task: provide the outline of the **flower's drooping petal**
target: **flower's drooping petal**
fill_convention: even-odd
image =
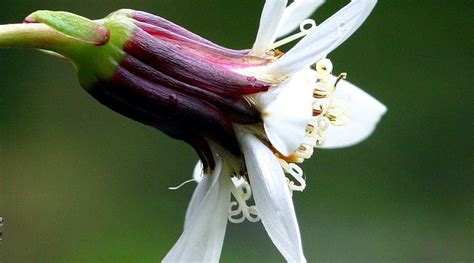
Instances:
[[[252,188],[257,209],[264,226],[273,242],[288,262],[306,262],[303,253],[299,228],[296,217],[286,178],[278,161],[272,152],[258,139],[253,135],[248,133],[238,132],[238,137],[241,143]]]
[[[348,120],[346,124],[342,126],[330,126],[326,133],[326,140],[322,148],[336,148],[350,146],[359,143],[368,137],[374,130],[376,125],[387,110],[385,106],[374,98],[349,82],[342,80],[341,79],[333,96],[335,102],[340,103],[344,106],[346,114]]]
[[[256,39],[252,49],[254,54],[258,56],[262,56],[269,48],[274,41],[276,37],[276,32],[287,3],[287,0],[266,0],[261,16],[259,28]]]
[[[276,34],[278,38],[283,37],[299,27],[301,22],[305,19],[311,16],[316,10],[318,8],[326,1],[323,0],[296,0],[286,8],[284,12],[278,29]]]
[[[306,72],[302,72],[295,75],[291,78],[282,83],[278,89],[278,94],[274,100],[263,108],[263,116],[265,132],[273,146],[283,155],[288,156],[300,146],[305,135],[306,126],[307,126],[312,117],[312,105],[313,97],[312,95],[314,88],[309,84]],[[260,96],[262,101],[269,101],[264,97],[272,97],[275,95],[270,93],[265,93]]]
[[[274,74],[285,76],[300,70],[323,58],[348,38],[351,34],[355,32],[368,16],[376,4],[376,0],[354,0],[320,25],[281,58],[269,67]]]
[[[230,203],[230,177],[223,173],[222,160],[218,159],[214,172],[210,175],[206,175],[198,184],[188,208],[186,215],[184,230],[179,239],[163,260],[162,262],[218,262],[220,257],[228,218],[228,211]]]

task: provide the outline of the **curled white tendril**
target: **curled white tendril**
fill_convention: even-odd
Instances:
[[[247,202],[252,198],[252,191],[250,186],[248,182],[242,177],[238,178],[236,177],[232,177],[232,182],[231,191],[232,195],[235,200],[230,203],[229,212],[228,218],[230,222],[235,223],[243,223],[246,219],[251,222],[257,222],[261,219],[258,215],[257,209],[255,205],[248,206]]]
[[[291,179],[287,177],[288,186],[292,193],[295,191],[303,192],[306,187],[306,183],[304,173],[303,171],[297,164],[293,163],[289,163],[284,160],[280,159],[279,160],[280,164],[284,172],[293,178],[295,180],[291,180]]]

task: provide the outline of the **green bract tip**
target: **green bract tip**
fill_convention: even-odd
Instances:
[[[42,11],[37,11],[26,17],[24,21],[27,23],[42,23],[47,25],[64,34],[77,40],[95,44],[96,45],[104,45],[108,40],[110,36],[109,30],[104,26],[98,23],[77,15],[71,13],[59,11],[54,11],[40,10]]]

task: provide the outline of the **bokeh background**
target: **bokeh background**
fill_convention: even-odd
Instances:
[[[349,79],[386,104],[389,110],[372,138],[352,148],[317,152],[314,158],[304,164],[308,185],[307,190],[294,196],[308,262],[470,262],[474,261],[473,144],[473,50],[474,0],[431,1],[382,0],[360,30],[330,56],[337,72],[348,71]],[[6,218],[0,250],[0,262],[156,262],[162,258],[181,234],[185,210],[194,187],[191,183],[176,191],[166,189],[189,178],[197,157],[190,147],[155,130],[120,116],[96,102],[78,86],[73,68],[64,61],[30,50],[0,50],[0,216]],[[15,23],[37,9],[66,10],[91,18],[100,18],[117,9],[132,8],[158,14],[224,46],[235,48],[249,48],[254,41],[263,0],[246,1],[105,0],[101,1],[1,0],[0,5],[0,24]],[[221,262],[284,262],[260,224],[244,223],[240,225],[229,224]],[[348,1],[329,1],[313,16],[320,23]]]

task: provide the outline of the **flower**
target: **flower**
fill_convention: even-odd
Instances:
[[[192,176],[198,183],[187,209],[183,233],[163,261],[168,262],[217,262],[220,257],[227,222],[261,221],[272,241],[288,262],[305,262],[300,233],[292,200],[292,191],[303,191],[306,185],[302,169],[297,165],[312,156],[314,148],[331,148],[348,146],[359,142],[370,135],[386,109],[381,103],[345,80],[347,74],[332,75],[333,66],[327,55],[349,37],[365,20],[375,5],[376,0],[354,0],[320,25],[307,18],[322,4],[323,0],[296,0],[287,6],[287,0],[266,0],[255,42],[251,50],[233,50],[222,47],[190,32],[160,17],[143,12],[127,9],[116,11],[103,19],[94,21],[66,12],[38,11],[27,17],[24,24],[0,26],[0,47],[26,47],[47,50],[71,61],[77,70],[81,86],[102,104],[125,116],[158,129],[172,137],[189,143],[196,151],[200,159]],[[285,54],[276,48],[300,38],[299,42]],[[299,26],[299,33],[284,38]]]
[[[347,74],[332,76],[332,63],[325,57],[355,31],[367,17],[377,1],[353,1],[316,28],[313,20],[304,20],[324,1],[295,1],[287,7],[285,1],[267,0],[263,10],[257,37],[250,54],[271,61],[263,65],[233,69],[234,71],[272,84],[270,90],[245,97],[262,113],[263,125],[249,125],[233,124],[245,160],[244,167],[239,167],[237,160],[215,145],[211,146],[217,164],[211,175],[204,175],[200,162],[196,167],[193,176],[198,184],[187,210],[184,229],[180,238],[165,258],[163,262],[217,262],[220,256],[227,221],[238,223],[247,220],[254,222],[261,220],[271,239],[288,262],[305,262],[298,225],[291,197],[292,191],[301,191],[306,187],[302,169],[297,164],[311,157],[314,147],[332,148],[348,146],[359,142],[369,136],[386,110],[385,106],[355,86],[344,80]],[[283,56],[275,48],[304,35],[304,38]],[[301,32],[275,43],[276,38],[284,36],[295,29],[299,24]],[[247,204],[253,194],[255,205]],[[315,71],[309,68],[316,60]],[[238,171],[243,171],[244,176],[238,176]],[[229,173],[234,175],[231,179]]]

